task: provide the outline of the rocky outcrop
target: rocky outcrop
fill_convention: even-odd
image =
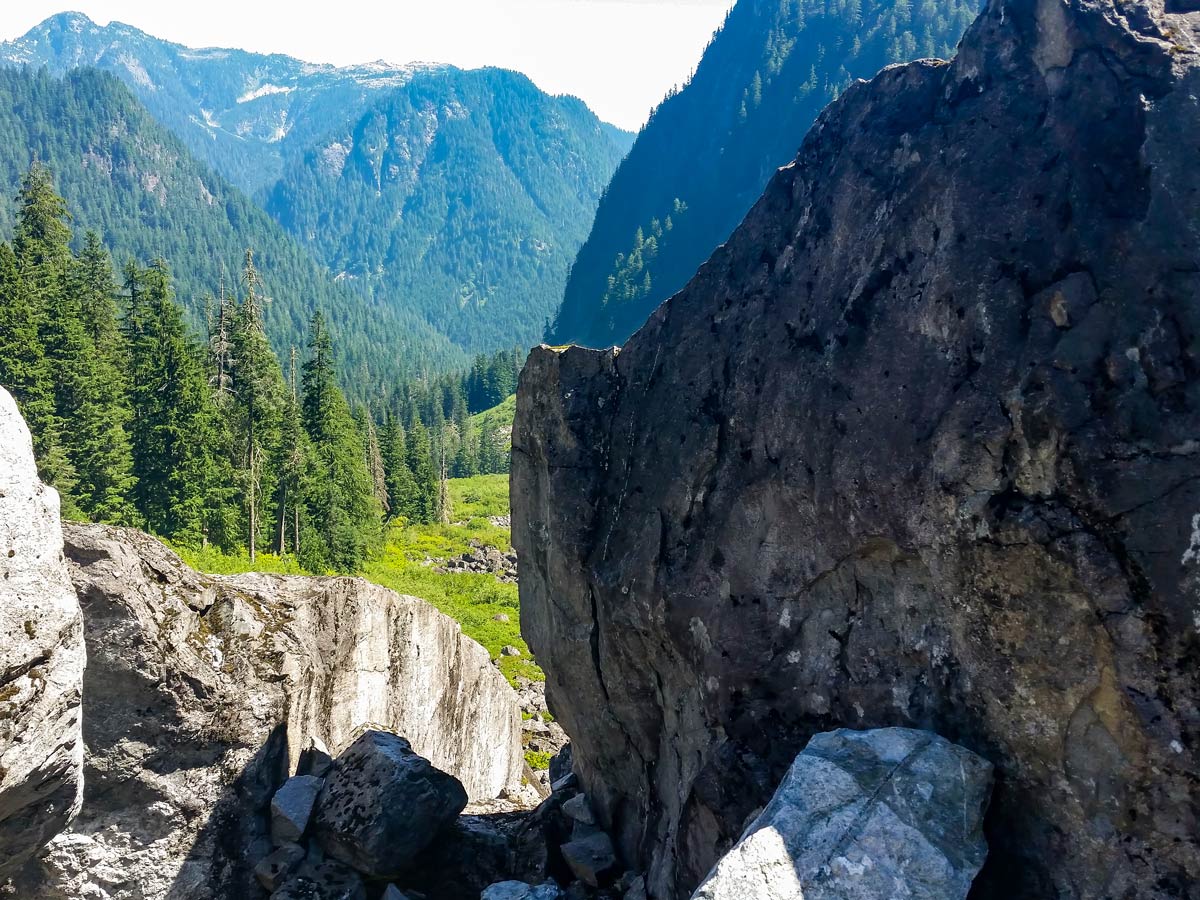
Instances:
[[[79,808],[83,783],[80,703],[85,654],[80,608],[64,564],[58,494],[39,480],[30,435],[12,397],[0,387],[0,636],[0,800],[0,881],[66,827]]]
[[[462,574],[466,573],[491,574],[501,582],[510,583],[517,583],[517,555],[511,551],[506,552],[482,542],[472,540],[470,550],[464,552],[457,557],[445,560],[433,559],[429,561],[435,572],[442,574]],[[488,521],[498,521],[505,520],[509,517],[490,517]]]
[[[795,900],[875,900],[886,897],[914,900],[964,900],[987,853],[981,827],[992,781],[992,766],[976,754],[927,732],[896,727],[862,732],[840,730],[815,736],[795,761],[765,810],[749,825],[738,844],[723,858],[693,896],[693,900]]]
[[[571,737],[575,771],[627,863],[647,866],[651,898],[686,897],[766,801],[809,736],[836,727],[912,726],[932,730],[994,762],[998,784],[986,822],[989,854],[974,897],[1161,898],[1186,896],[1200,880],[1200,688],[1194,675],[1200,647],[1200,222],[1200,18],[1189,4],[1145,0],[991,0],[951,64],[929,61],[893,68],[847,90],[814,126],[794,164],[781,171],[731,240],[618,352],[535,349],[521,378],[513,451],[513,540],[521,562],[522,632],[546,672],[550,707]]]
[[[196,574],[163,545],[138,531],[69,524],[64,531],[71,574],[83,608],[89,660],[84,686],[87,790],[80,816],[11,887],[13,895],[30,900],[56,900],[89,896],[126,900],[264,896],[253,869],[272,852],[270,802],[303,753],[307,775],[328,764],[320,746],[339,754],[369,724],[404,734],[418,752],[459,778],[472,797],[492,797],[519,784],[522,759],[517,699],[482,647],[463,636],[457,624],[427,604],[355,579],[255,575],[215,577]]]

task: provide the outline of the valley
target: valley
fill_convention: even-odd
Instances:
[[[435,46],[416,23],[455,16],[448,62],[304,62],[302,45],[340,61],[394,44],[359,0],[313,18],[280,3],[270,28],[244,8],[233,47],[165,39],[135,26],[30,0],[31,9],[0,12],[0,370],[0,899],[69,900],[1187,900],[1200,896],[1200,14],[1196,0],[573,0],[568,4],[473,0],[405,5],[405,46]],[[229,32],[227,0],[214,0],[203,29],[183,6],[144,13],[173,37]],[[721,24],[702,48],[682,25],[704,14]],[[662,59],[631,53],[664,17],[681,27],[652,31]],[[623,41],[602,45],[597,16],[626,25]],[[649,83],[665,92],[648,116],[632,107]],[[539,78],[490,64],[517,51]],[[602,120],[593,109],[616,110],[636,134]],[[686,59],[671,85],[660,64]],[[544,88],[584,84],[583,98]]]

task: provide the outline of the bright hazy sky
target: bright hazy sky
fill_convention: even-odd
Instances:
[[[320,0],[0,0],[0,39],[13,39],[53,14],[72,8],[103,24],[115,19],[159,37],[195,47],[219,46],[288,54],[308,61],[347,64],[382,59],[395,63],[418,61],[451,63],[465,68],[493,65],[524,71],[545,91],[579,95],[604,119],[632,130],[638,127],[669,88],[686,80],[733,0]]]

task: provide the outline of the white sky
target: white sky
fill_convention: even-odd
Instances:
[[[546,92],[576,94],[603,119],[636,130],[669,88],[686,80],[733,0],[321,0],[0,0],[0,40],[16,38],[49,16],[68,8],[83,12],[102,25],[115,19],[162,38],[195,47],[219,46],[288,54],[308,61],[347,64],[382,59],[395,63],[417,61],[450,63],[466,68],[493,65],[524,71]]]

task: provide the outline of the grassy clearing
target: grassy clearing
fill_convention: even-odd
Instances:
[[[470,478],[452,479],[448,482],[451,501],[451,518],[457,521],[509,515],[509,476],[501,474],[476,476]]]
[[[368,564],[363,573],[367,579],[398,592],[421,597],[460,623],[465,634],[482,644],[494,659],[498,659],[501,671],[512,681],[519,675],[534,680],[544,680],[542,672],[529,658],[529,650],[520,635],[517,585],[503,583],[486,574],[463,573],[441,574],[422,564],[423,552],[401,537],[391,539],[383,555]],[[521,657],[502,657],[499,652],[506,645],[511,645],[521,650]],[[509,621],[495,621],[495,616],[506,616]]]
[[[472,541],[507,551],[511,547],[508,529],[492,525],[487,517],[508,515],[508,475],[490,475],[449,481],[453,517],[464,524],[442,525],[395,526],[390,529],[384,551],[364,567],[361,576],[384,587],[424,599],[461,624],[464,633],[484,646],[511,683],[519,676],[544,681],[544,675],[531,658],[520,633],[517,585],[504,583],[487,574],[462,573],[440,574],[425,562],[430,559],[448,559],[470,550]],[[187,564],[198,570],[214,574],[235,574],[252,571],[286,574],[305,574],[293,559],[260,553],[252,565],[247,554],[226,554],[212,548],[200,551],[174,547]],[[521,650],[521,657],[501,657],[500,650],[508,644]],[[508,621],[496,621],[496,616],[508,617]]]
[[[218,575],[237,574],[253,571],[289,575],[298,575],[311,574],[302,569],[294,558],[289,556],[283,557],[272,554],[259,553],[252,564],[247,553],[228,554],[211,547],[201,550],[195,550],[172,544],[168,545],[194,570]]]

